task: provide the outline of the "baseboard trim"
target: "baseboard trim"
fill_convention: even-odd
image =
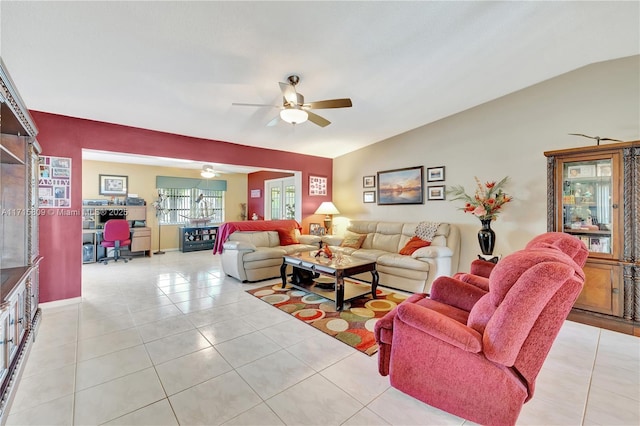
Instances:
[[[39,303],[38,306],[44,310],[54,308],[71,305],[78,304],[82,302],[82,297],[76,297],[72,298],[59,300],[49,302]]]

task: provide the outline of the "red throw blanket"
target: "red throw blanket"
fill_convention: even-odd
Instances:
[[[229,222],[223,223],[218,229],[216,239],[213,250],[213,255],[222,253],[224,243],[233,232],[238,231],[275,231],[278,229],[297,229],[301,231],[302,229],[301,225],[295,220],[271,220],[269,221],[251,221]]]

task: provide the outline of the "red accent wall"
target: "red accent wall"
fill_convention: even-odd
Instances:
[[[40,252],[44,259],[41,264],[40,285],[40,302],[47,302],[81,296],[82,240],[82,219],[81,215],[82,201],[82,148],[89,149],[186,159],[197,161],[302,171],[303,188],[302,207],[303,223],[307,222],[306,217],[312,214],[322,201],[331,200],[332,159],[254,147],[232,143],[185,136],[40,112],[30,111],[39,131],[38,140],[43,150],[42,155],[68,157],[72,159],[72,200],[71,209],[81,213],[75,216],[54,213],[40,218]],[[308,197],[309,175],[328,176],[328,195],[324,197]],[[255,183],[251,181],[249,185],[249,191]],[[248,215],[253,212],[248,205]],[[251,200],[247,193],[247,201]]]

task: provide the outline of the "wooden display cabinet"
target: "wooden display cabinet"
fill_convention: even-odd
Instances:
[[[40,255],[38,249],[38,216],[42,213],[38,208],[38,171],[40,147],[35,138],[37,130],[0,57],[0,191],[2,198],[0,221],[0,425],[4,423],[33,340],[38,327],[41,311],[38,307]]]
[[[584,268],[586,279],[584,288],[577,300],[570,316],[591,324],[633,334],[640,334],[640,217],[638,209],[640,186],[640,141],[629,142],[545,152],[547,158],[548,208],[548,230],[568,233],[582,240],[589,250],[589,257]]]

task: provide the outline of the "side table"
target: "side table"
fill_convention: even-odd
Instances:
[[[478,254],[478,259],[483,260],[497,264],[497,262],[501,259],[502,255],[500,254],[492,254],[490,255]]]

